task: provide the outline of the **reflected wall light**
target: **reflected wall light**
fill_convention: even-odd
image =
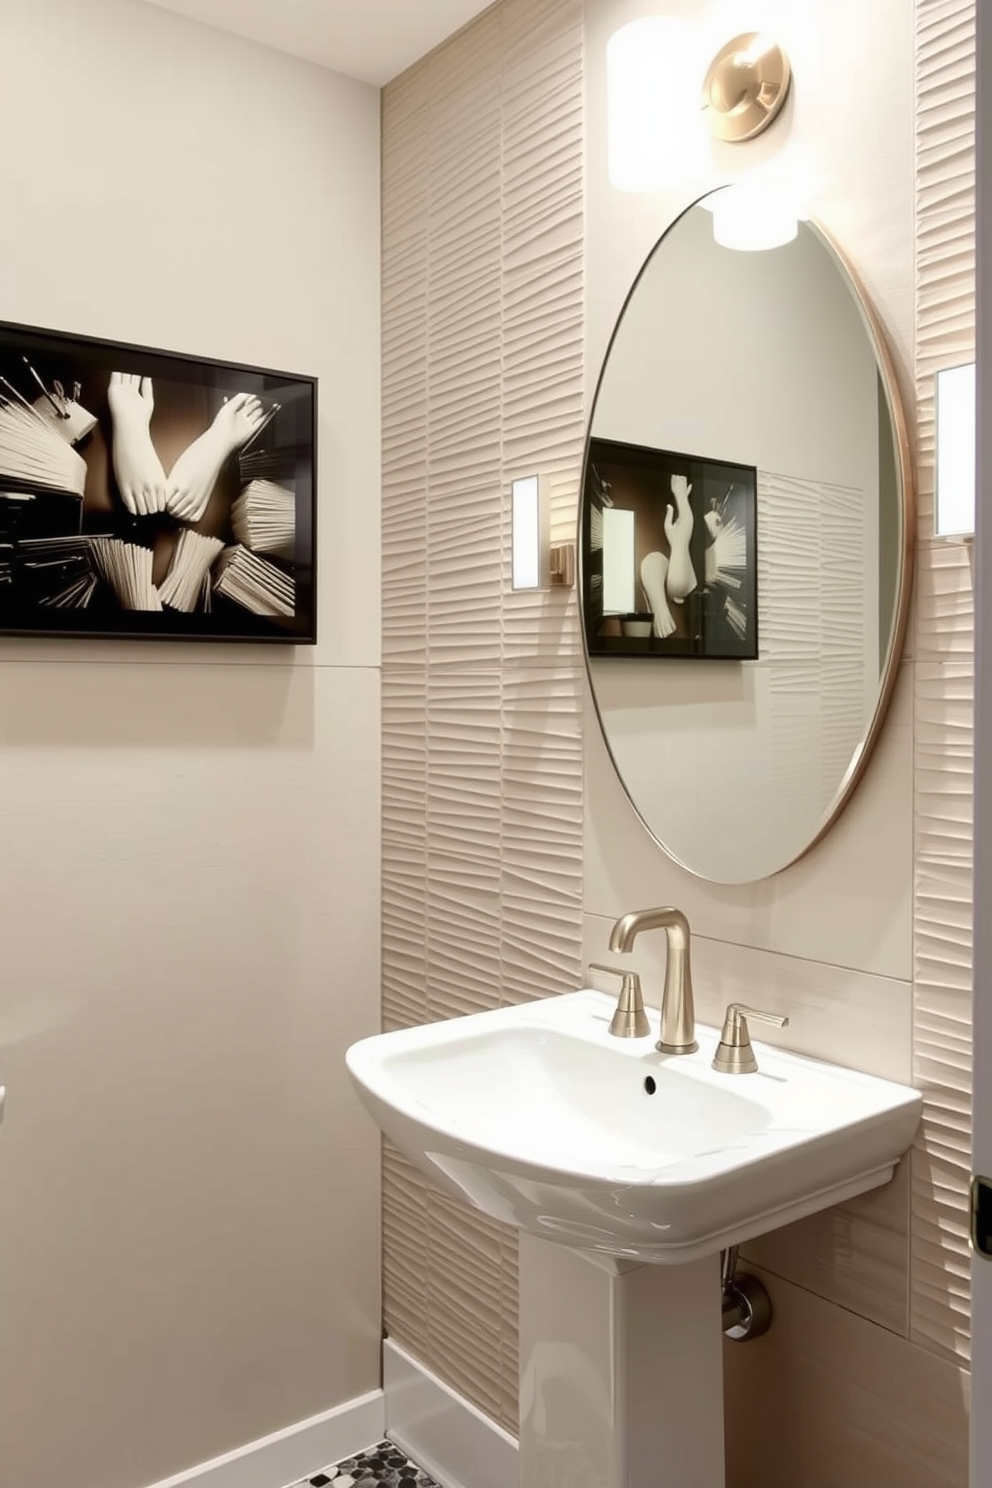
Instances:
[[[603,573],[602,604],[604,614],[629,614],[638,610],[635,595],[635,512],[617,507],[603,509]]]
[[[514,479],[511,483],[511,584],[514,591],[538,591],[558,587],[573,587],[575,572],[575,544],[552,544],[550,540],[550,481],[546,475],[533,475]]]
[[[976,368],[974,362],[939,371],[935,378],[935,534],[940,537],[970,538],[974,535],[976,491]]]
[[[762,251],[782,246],[796,239],[798,228],[798,215],[788,197],[748,182],[733,185],[715,194],[712,202],[713,232],[715,241],[723,247],[743,251]]]

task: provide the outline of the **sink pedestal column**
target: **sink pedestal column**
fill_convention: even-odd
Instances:
[[[520,1488],[721,1488],[725,1482],[723,1421],[722,1314],[719,1255],[686,1265],[638,1265],[573,1250],[520,1233]]]

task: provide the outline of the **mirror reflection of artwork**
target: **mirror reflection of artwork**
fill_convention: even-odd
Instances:
[[[869,307],[828,241],[812,223],[802,223],[794,241],[763,253],[731,251],[715,240],[712,215],[699,203],[676,220],[648,257],[614,331],[592,409],[580,534],[585,551],[585,633],[589,678],[606,746],[630,801],[653,837],[682,868],[717,883],[745,883],[768,877],[795,861],[819,839],[858,784],[896,681],[909,604],[914,529],[911,469],[891,361]],[[703,596],[719,609],[726,655],[740,655],[740,632],[751,641],[748,665],[711,663],[716,648],[690,652],[684,635]],[[679,513],[672,475],[686,478],[693,529],[676,580],[659,504],[676,530]],[[714,504],[696,467],[664,465],[664,451],[690,451],[697,466],[728,476],[715,457],[737,463]],[[736,472],[754,478],[754,521],[745,515]],[[678,602],[678,589],[694,576],[696,587]],[[652,655],[653,666],[627,659]],[[679,654],[677,666],[656,658]],[[745,573],[740,575],[742,525]]]
[[[756,476],[755,467],[592,437],[587,457],[583,541],[583,586],[586,634],[590,654],[752,660],[758,656]]]

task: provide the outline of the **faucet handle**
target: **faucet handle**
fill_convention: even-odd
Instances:
[[[607,974],[621,978],[621,988],[618,1003],[608,1030],[611,1035],[619,1037],[644,1037],[650,1033],[650,1027],[644,1007],[640,978],[637,972],[627,971],[595,963],[589,963],[588,971]]]
[[[733,1002],[728,1004],[720,1040],[711,1065],[717,1071],[729,1074],[757,1072],[758,1066],[750,1039],[748,1019],[754,1019],[779,1027],[789,1026],[789,1018]]]

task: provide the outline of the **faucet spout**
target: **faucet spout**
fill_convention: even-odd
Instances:
[[[655,1047],[661,1052],[672,1054],[689,1054],[698,1049],[694,1029],[694,1009],[690,957],[690,925],[684,913],[673,907],[661,907],[632,912],[621,917],[614,925],[610,936],[609,947],[612,952],[626,953],[631,951],[638,934],[646,930],[665,929],[667,937],[667,960],[662,1000],[660,1037]]]

